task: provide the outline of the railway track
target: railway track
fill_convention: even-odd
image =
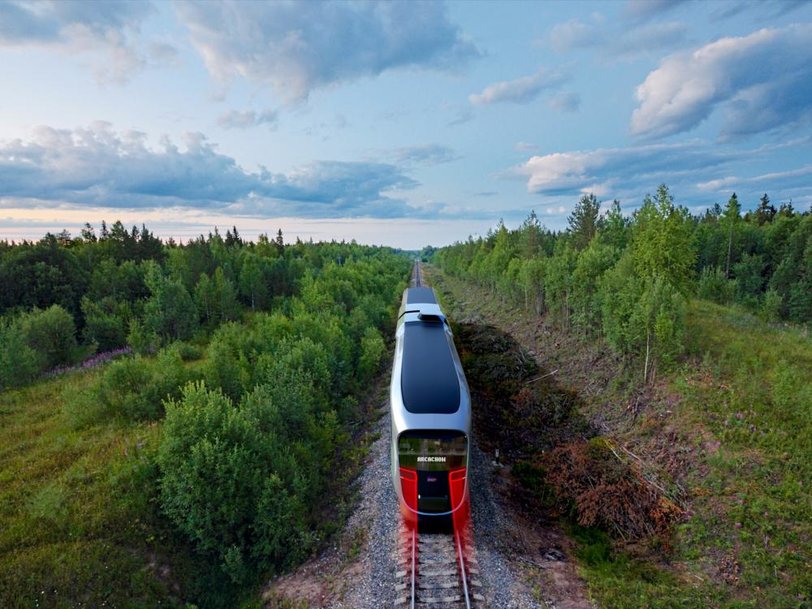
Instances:
[[[397,592],[396,609],[485,609],[485,604],[477,561],[473,556],[468,532],[440,533],[420,533],[415,529],[403,526],[401,531],[400,562],[403,567],[397,574]]]
[[[422,270],[419,261],[416,261],[413,267],[412,276],[411,287],[424,287],[422,279]]]

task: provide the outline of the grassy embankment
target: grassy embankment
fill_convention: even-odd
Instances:
[[[485,291],[455,279],[435,274],[433,278],[460,313],[476,314],[512,333],[529,349],[535,349],[548,370],[554,363],[556,383],[579,390],[582,411],[596,424],[594,429],[617,445],[628,447],[647,461],[646,468],[685,489],[687,514],[671,536],[669,550],[646,544],[626,544],[600,530],[568,526],[579,547],[580,571],[597,606],[615,609],[689,607],[762,607],[800,609],[812,606],[812,410],[812,343],[806,331],[763,323],[745,311],[695,300],[688,311],[687,356],[677,370],[661,374],[654,387],[639,388],[637,368],[606,353],[605,346],[563,333],[557,325],[501,303]],[[549,496],[549,490],[530,489],[538,496]]]
[[[0,523],[0,589],[4,607],[133,606],[176,606],[181,592],[174,584],[184,578],[176,571],[201,569],[186,548],[157,515],[154,456],[158,441],[159,423],[111,423],[78,429],[63,413],[64,395],[91,386],[102,370],[75,372],[0,394]]]

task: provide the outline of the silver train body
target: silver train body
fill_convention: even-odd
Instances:
[[[453,519],[455,527],[469,510],[468,470],[471,427],[471,403],[469,390],[448,321],[438,305],[432,288],[417,287],[405,289],[397,323],[395,354],[390,389],[392,477],[404,518],[417,523]]]

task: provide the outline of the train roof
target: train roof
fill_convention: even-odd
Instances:
[[[424,414],[452,414],[460,408],[460,382],[445,327],[444,318],[433,316],[429,319],[419,319],[405,322],[404,327],[403,349],[401,373],[401,392],[404,406],[409,412]],[[434,295],[430,288],[411,288],[410,292],[418,290],[430,292],[432,299]]]

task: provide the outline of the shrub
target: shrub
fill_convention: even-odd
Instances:
[[[200,360],[203,356],[203,351],[201,347],[190,343],[179,341],[172,346],[176,349],[182,361],[187,362]]]
[[[250,350],[248,343],[251,337],[251,331],[235,323],[226,323],[219,328],[214,335],[207,349],[207,356],[203,372],[206,385],[212,389],[219,388],[227,396],[233,400],[239,400],[243,392],[249,388],[252,374],[251,367],[244,353]]]
[[[129,331],[127,337],[127,343],[137,355],[147,355],[155,353],[160,346],[161,340],[157,333],[148,327],[145,323],[138,319],[132,319],[129,325]]]
[[[372,379],[372,378],[378,370],[385,351],[385,344],[381,335],[374,327],[368,327],[365,332],[361,340],[361,344],[360,355],[357,367],[357,378],[360,386]]]
[[[274,385],[260,385],[237,405],[219,390],[210,390],[202,383],[186,385],[179,400],[170,399],[166,403],[167,414],[157,460],[161,471],[161,504],[169,518],[204,551],[218,556],[226,573],[237,582],[259,568],[288,565],[304,556],[317,538],[314,532],[324,519],[315,517],[326,505],[325,486],[333,474],[335,451],[345,437],[338,431],[335,415],[315,416],[310,384],[305,377],[292,372],[280,375]]]
[[[48,369],[61,364],[71,364],[77,356],[77,344],[75,334],[75,326],[73,318],[65,309],[58,305],[53,305],[46,310],[35,309],[20,316],[17,321],[23,336],[25,343],[41,357],[41,369]]]
[[[10,387],[22,385],[33,380],[41,370],[41,356],[27,344],[20,325],[10,320],[0,318],[0,390]]]
[[[82,310],[85,317],[85,327],[83,331],[83,338],[86,343],[96,343],[98,351],[106,351],[118,348],[126,344],[127,334],[127,326],[126,321],[128,305],[117,303],[112,297],[106,297],[99,302],[94,301],[86,296],[82,300]]]
[[[779,293],[773,289],[769,289],[764,295],[759,313],[761,319],[767,322],[776,322],[780,320],[781,312],[783,305],[783,299]]]
[[[733,281],[729,281],[725,276],[724,272],[719,267],[704,267],[701,272],[698,283],[697,294],[700,298],[721,304],[727,304],[733,301],[737,288],[737,284]]]
[[[90,391],[70,398],[69,415],[78,424],[86,424],[100,421],[105,417],[117,417],[128,421],[157,420],[163,413],[162,401],[167,398],[178,397],[182,388],[190,378],[188,373],[184,367],[178,349],[172,348],[161,351],[155,359],[150,359],[139,356],[119,360],[112,363],[105,371]]]

